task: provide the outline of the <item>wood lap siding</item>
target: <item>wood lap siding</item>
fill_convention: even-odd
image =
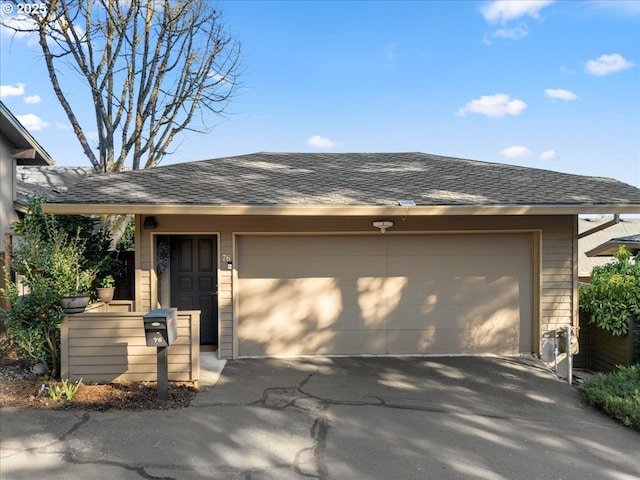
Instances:
[[[76,381],[81,379],[85,382],[141,381],[155,381],[157,377],[157,348],[147,347],[144,331],[143,314],[138,312],[89,312],[66,316],[62,324],[61,369],[62,378]],[[197,381],[199,370],[199,341],[191,342],[192,332],[199,332],[199,312],[178,312],[178,338],[168,349],[168,364],[169,381]]]
[[[553,222],[543,230],[542,245],[541,304],[541,332],[549,331],[565,327],[571,324],[571,320],[574,316],[573,297],[574,274],[573,255],[573,231],[570,220],[563,222],[559,220]]]
[[[154,268],[150,260],[154,234],[170,235],[179,234],[206,234],[219,235],[219,269],[218,273],[219,353],[220,358],[233,358],[238,352],[234,350],[233,327],[234,322],[233,287],[233,273],[221,259],[222,255],[230,255],[235,264],[234,233],[286,233],[291,232],[337,234],[344,232],[351,234],[373,234],[371,223],[379,217],[220,217],[201,215],[155,215],[160,226],[157,231],[139,229],[135,244],[140,246],[136,277],[138,281],[136,295],[138,311],[157,307],[157,300],[151,283],[155,281]],[[576,217],[572,215],[546,216],[449,216],[413,217],[409,215],[405,218],[392,218],[397,222],[389,233],[393,235],[408,232],[416,234],[462,232],[494,232],[520,230],[538,231],[541,244],[540,258],[534,259],[540,274],[539,297],[539,309],[535,305],[534,310],[539,316],[539,324],[534,325],[534,350],[539,353],[541,349],[541,338],[545,332],[570,325],[573,321],[577,324],[577,300],[574,296],[574,286],[577,281],[577,261],[574,245],[577,233]]]
[[[228,269],[226,263],[221,261],[218,277],[218,300],[219,342],[218,347],[220,358],[231,358],[233,354],[233,309],[232,286],[233,271]],[[231,255],[233,251],[232,238],[229,234],[219,237],[219,246],[220,254]]]

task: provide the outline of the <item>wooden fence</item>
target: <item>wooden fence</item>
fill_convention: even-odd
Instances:
[[[76,382],[82,378],[82,382],[108,383],[118,381],[157,381],[157,348],[146,346],[142,312],[111,311],[102,311],[95,309],[81,314],[67,315],[63,321],[61,333],[61,378]],[[199,352],[200,311],[178,311],[178,338],[168,349],[168,373],[170,381],[198,381],[200,367],[199,362]]]
[[[615,370],[618,364],[627,366],[640,361],[640,322],[631,322],[629,333],[625,336],[615,336],[588,322],[588,316],[580,312],[580,352],[574,359],[574,368],[584,368],[596,371],[607,372]]]

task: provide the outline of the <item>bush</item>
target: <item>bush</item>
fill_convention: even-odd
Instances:
[[[109,256],[110,235],[102,231],[93,233],[93,220],[87,217],[68,217],[59,218],[43,213],[41,206],[43,199],[35,197],[29,203],[27,213],[21,221],[13,223],[12,227],[21,237],[19,242],[11,245],[9,263],[13,271],[20,276],[20,280],[28,289],[28,295],[20,296],[17,284],[9,283],[7,288],[0,291],[10,301],[11,309],[0,314],[20,352],[35,364],[41,362],[48,366],[53,377],[57,374],[59,366],[59,342],[60,328],[64,315],[61,305],[61,297],[90,292],[96,275],[100,271],[109,272],[116,261]],[[8,280],[8,273],[5,269],[5,275]]]
[[[11,311],[0,311],[0,316],[9,330],[13,341],[22,355],[30,360],[32,365],[39,363],[46,365],[53,376],[57,373],[59,361],[59,333],[64,314],[60,302],[60,297],[56,290],[51,288],[45,284],[34,285],[29,295],[19,296],[18,288],[12,282],[4,292],[11,305]]]
[[[580,308],[591,316],[590,321],[596,323],[600,328],[617,336],[625,336],[628,332],[630,320],[635,319],[640,319],[640,261],[631,259],[631,255],[622,245],[616,254],[614,261],[602,266],[594,267],[591,276],[591,285],[581,285],[579,292],[579,298]]]
[[[22,221],[12,224],[13,229],[21,236],[21,241],[10,246],[11,259],[10,264],[12,270],[21,276],[21,280],[30,290],[44,288],[57,291],[60,296],[74,295],[89,292],[96,271],[95,267],[87,265],[85,241],[81,236],[79,228],[73,235],[66,231],[57,223],[55,217],[43,213],[41,207],[42,199],[36,197],[30,201],[27,214]]]
[[[599,374],[584,381],[581,388],[588,402],[624,424],[640,431],[640,364],[627,367],[619,366],[616,371],[606,374]]]

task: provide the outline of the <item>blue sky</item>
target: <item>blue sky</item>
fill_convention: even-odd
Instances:
[[[244,68],[243,85],[223,118],[209,120],[217,126],[207,135],[188,134],[174,144],[176,150],[163,164],[264,151],[373,152],[414,151],[541,168],[584,175],[609,176],[640,187],[640,1],[409,1],[235,1],[221,2],[225,22],[242,44]],[[0,80],[2,100],[60,165],[89,165],[52,90],[39,51],[27,38],[9,38],[4,30],[0,38]]]

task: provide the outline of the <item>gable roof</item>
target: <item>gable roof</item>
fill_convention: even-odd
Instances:
[[[30,151],[26,157],[16,158],[17,165],[51,165],[55,162],[52,158],[2,102],[0,102],[0,131],[11,143],[15,150]]]
[[[614,242],[620,239],[632,239],[640,236],[640,218],[623,218],[617,223],[603,230],[597,231],[578,240],[578,252],[579,276],[588,276],[591,272],[594,266],[598,266],[603,265],[612,261],[611,255],[617,251],[617,244],[614,248],[610,256],[590,256],[590,252],[597,252]],[[578,231],[581,233],[585,231],[590,230],[609,221],[611,218],[578,218]],[[621,242],[626,245],[633,246],[628,242]],[[640,242],[640,238],[636,239]]]
[[[602,244],[586,252],[586,257],[611,257],[618,251],[620,246],[624,246],[632,255],[636,255],[640,250],[640,234],[639,234],[613,238]]]
[[[416,206],[409,208],[432,212],[441,207],[452,213],[462,213],[470,209],[489,212],[538,213],[541,208],[554,213],[593,211],[632,213],[640,213],[640,189],[609,178],[590,177],[530,168],[419,153],[258,153],[163,166],[152,169],[97,175],[88,178],[51,198],[47,210],[53,213],[148,213],[169,212],[249,213],[249,209],[257,213],[266,208],[282,209],[354,209],[362,213],[365,206],[373,212],[384,208],[407,209],[398,207],[399,200],[413,200]]]

